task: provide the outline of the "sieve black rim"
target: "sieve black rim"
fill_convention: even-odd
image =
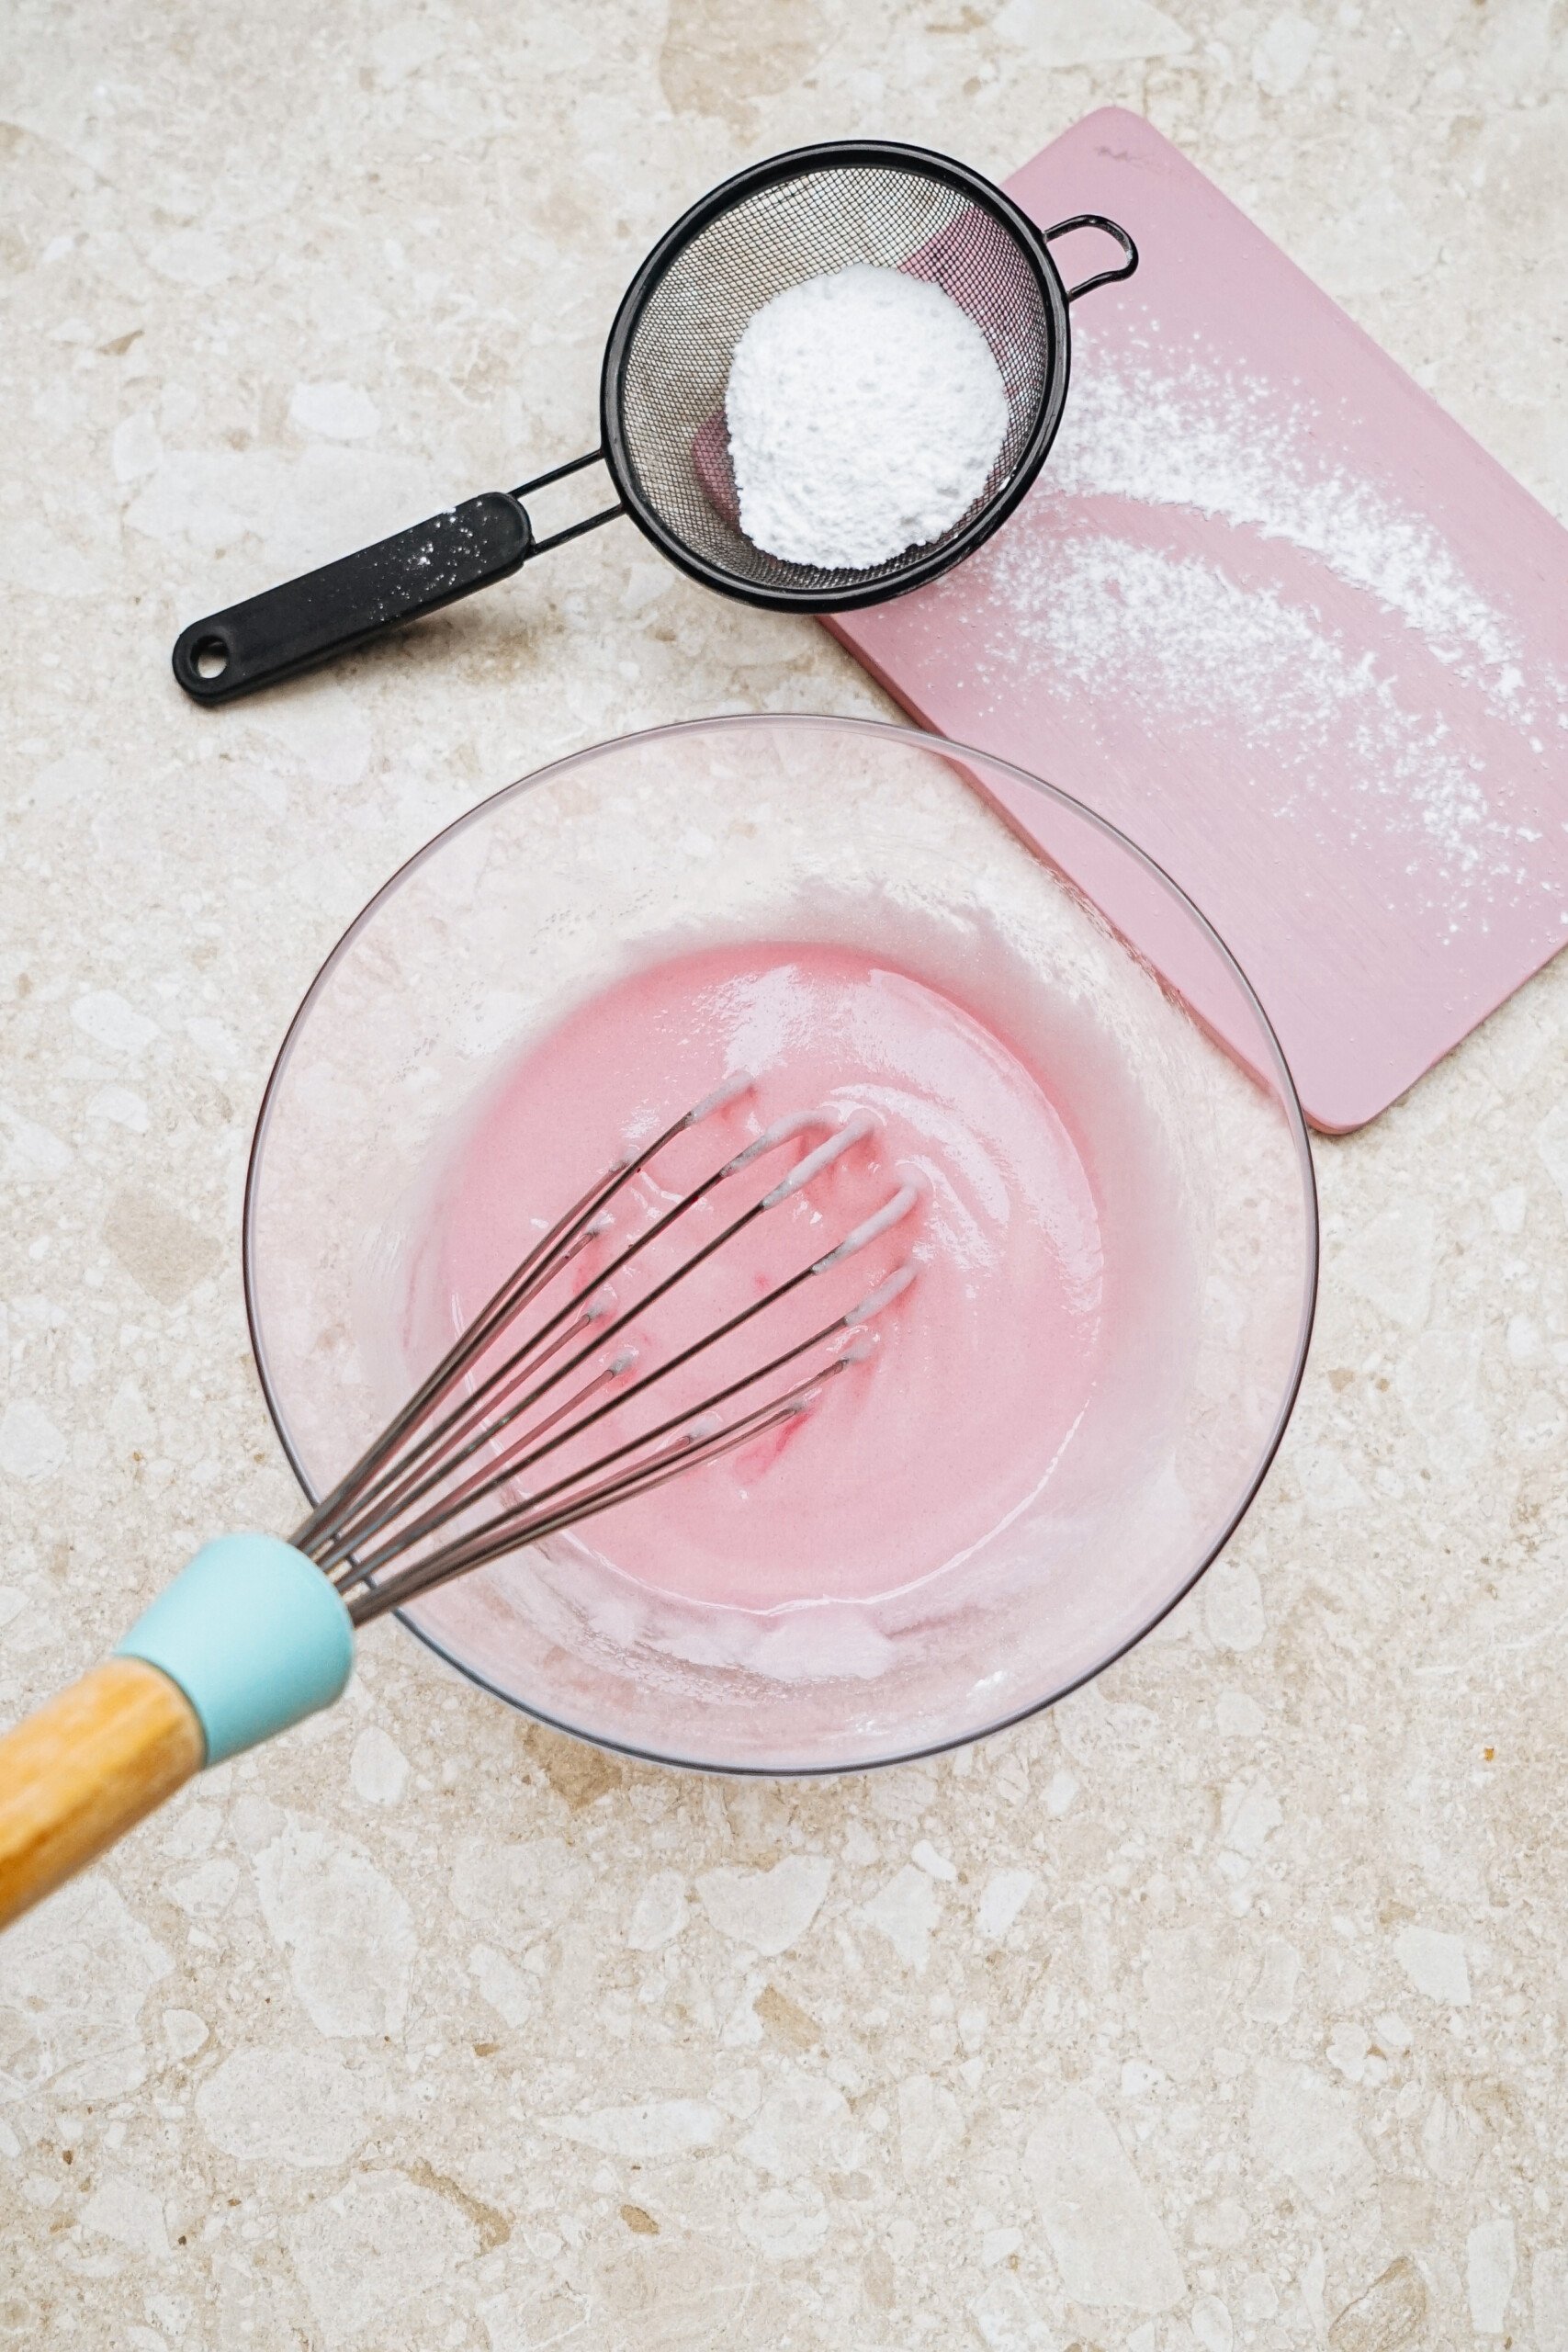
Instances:
[[[1054,443],[1065,405],[1070,375],[1070,328],[1066,292],[1042,231],[1001,189],[964,163],[935,151],[897,141],[859,140],[814,143],[764,159],[715,187],[673,224],[648,255],[623,296],[606,345],[600,386],[603,457],[628,515],[663,556],[705,587],[759,608],[813,613],[850,611],[900,596],[935,579],[983,544],[1014,511],[1033,483]],[[623,425],[624,388],[631,344],[646,304],[678,255],[699,232],[739,200],[760,190],[828,168],[859,165],[904,169],[956,189],[1010,232],[1032,269],[1051,326],[1047,387],[1032,434],[1009,480],[962,529],[887,577],[848,587],[763,587],[708,560],[669,527],[643,494]]]

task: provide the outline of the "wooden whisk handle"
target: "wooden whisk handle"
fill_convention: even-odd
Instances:
[[[202,1768],[207,1747],[197,1716],[183,1691],[159,1668],[126,1656],[98,1665],[0,1739],[0,1928],[6,1926],[101,1854]]]
[[[353,1668],[353,1629],[343,1600],[311,1559],[275,1537],[252,1533],[223,1537],[205,1546],[118,1644],[117,1653],[0,1740],[0,1929],[92,1860],[198,1771],[254,1747],[337,1700]]]

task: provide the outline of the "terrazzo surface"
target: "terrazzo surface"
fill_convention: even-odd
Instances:
[[[1371,1130],[1317,1148],[1326,1251],[1319,1336],[1289,1442],[1245,1532],[1162,1634],[1055,1714],[974,1751],[862,1781],[775,1789],[635,1770],[527,1726],[382,1627],[337,1712],[206,1781],[0,1944],[0,2341],[145,2352],[659,2352],[709,2346],[865,2352],[1568,2346],[1562,1653],[1568,1599],[1568,965],[1560,961]],[[821,632],[703,597],[620,527],[329,676],[221,714],[190,708],[168,679],[166,647],[190,616],[474,490],[566,458],[591,442],[599,348],[621,284],[669,218],[743,160],[813,136],[878,132],[947,146],[999,176],[1098,103],[1145,111],[1559,514],[1568,511],[1568,18],[1559,0],[1404,0],[1288,12],[1188,0],[655,0],[123,8],[20,0],[0,42],[0,541],[4,685],[0,1721],[97,1657],[201,1537],[229,1524],[288,1525],[295,1499],[250,1366],[237,1262],[241,1193],[254,1105],[297,997],[344,922],[398,861],[480,794],[572,747],[655,721],[718,710],[886,707]]]

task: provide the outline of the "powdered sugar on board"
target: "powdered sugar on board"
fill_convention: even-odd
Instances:
[[[990,543],[960,594],[986,601],[995,639],[976,671],[999,710],[1021,673],[1063,696],[1123,695],[1141,706],[1169,740],[1223,734],[1254,754],[1253,792],[1281,823],[1295,822],[1337,852],[1395,844],[1447,938],[1532,889],[1561,895],[1555,877],[1531,873],[1521,853],[1541,831],[1496,811],[1463,713],[1441,706],[1474,694],[1535,759],[1546,757],[1540,728],[1568,725],[1568,696],[1553,671],[1526,683],[1518,629],[1464,577],[1440,536],[1417,514],[1316,453],[1310,409],[1269,402],[1267,384],[1229,380],[1196,354],[1175,374],[1106,347],[1088,330],[1077,406],[1046,489],[1021,527]],[[1223,538],[1239,533],[1279,543],[1369,597],[1412,633],[1415,644],[1381,656],[1361,612],[1356,639],[1325,623],[1319,600],[1265,578]],[[1174,553],[1131,517],[1124,532],[1098,520],[1106,500],[1198,515],[1222,526],[1213,553]],[[1408,691],[1411,654],[1450,673]]]
[[[1075,309],[1072,391],[1055,452],[1021,514],[963,570],[917,595],[833,625],[901,699],[941,731],[1000,752],[1076,792],[1129,832],[1183,883],[1233,947],[1271,1012],[1314,1123],[1343,1129],[1373,1116],[1559,946],[1568,933],[1568,541],[1557,526],[1156,132],[1114,110],[1081,124],[1011,182],[1011,192],[1043,222],[1090,205],[1127,222],[1144,251],[1140,277]],[[1028,794],[1008,810],[1028,829]]]
[[[1142,330],[1129,320],[1120,334],[1089,318],[1078,341],[1083,362],[1071,425],[1052,469],[1052,486],[1060,495],[1119,495],[1156,507],[1187,508],[1289,545],[1321,560],[1345,581],[1371,594],[1421,636],[1440,659],[1466,662],[1489,689],[1511,703],[1520,684],[1518,633],[1460,568],[1445,537],[1420,512],[1324,452],[1320,417],[1308,398],[1289,398],[1268,378],[1226,371],[1197,337],[1188,348],[1156,320]]]

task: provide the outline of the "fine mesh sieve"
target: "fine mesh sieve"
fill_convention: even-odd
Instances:
[[[1045,460],[1061,418],[1069,376],[1068,304],[1091,288],[1132,275],[1138,256],[1128,232],[1100,215],[1078,215],[1043,232],[1000,190],[960,163],[923,149],[879,141],[818,143],[758,163],[710,192],[665,234],[627,288],[607,342],[601,388],[601,447],[508,492],[486,492],[362,551],[189,626],[173,649],[175,678],[196,700],[218,703],[301,670],[510,575],[527,560],[626,513],[674,564],[717,592],[768,608],[820,613],[872,605],[930,581],[978,547],[1017,506]],[[785,288],[859,263],[892,267],[937,284],[981,330],[998,364],[1010,408],[1005,439],[982,493],[944,533],[874,567],[831,571],[788,561],[761,550],[741,533],[723,411],[734,345],[755,313]],[[600,462],[610,475],[618,503],[538,540],[521,501],[531,492]],[[1122,261],[1066,289],[1049,250],[1049,241],[1080,227],[1104,231],[1122,246]]]
[[[887,150],[845,161],[821,149],[778,159],[719,190],[671,232],[629,288],[607,350],[603,401],[607,447],[635,517],[665,551],[714,585],[760,601],[827,609],[889,594],[947,566],[1010,512],[1043,459],[1065,392],[1065,302],[1039,233],[996,191],[955,165],[917,153]],[[752,316],[777,294],[806,279],[862,262],[899,269],[939,285],[981,329],[998,366],[1010,404],[1007,435],[984,492],[942,537],[865,570],[829,571],[785,561],[757,548],[740,533],[722,408],[734,346]]]

